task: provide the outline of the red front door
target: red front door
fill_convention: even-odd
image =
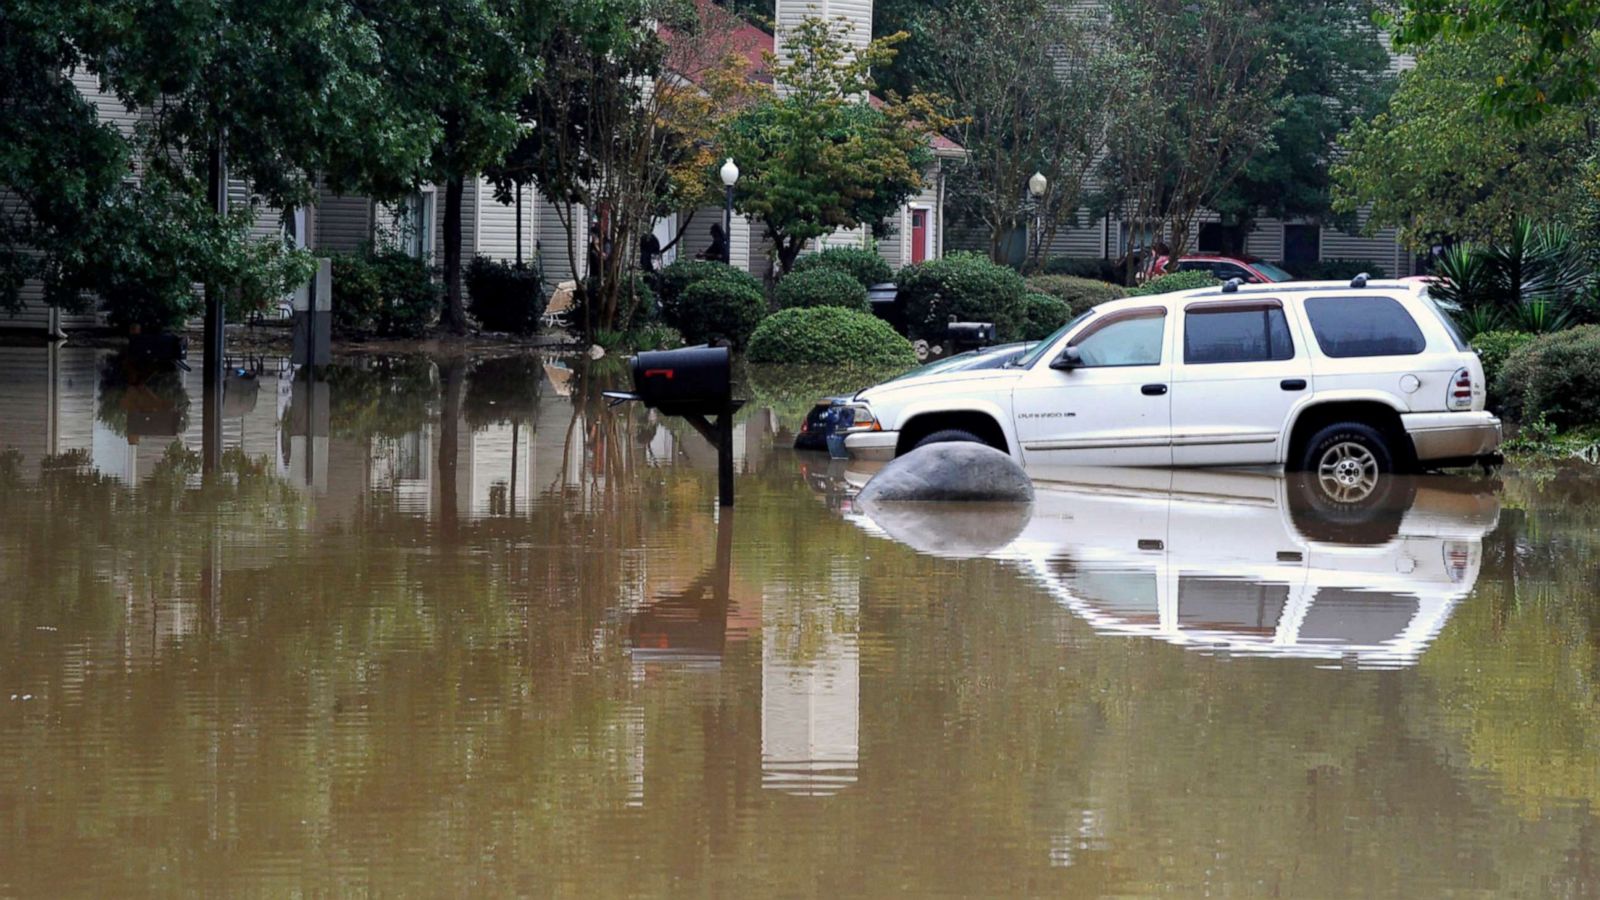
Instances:
[[[911,226],[912,238],[911,261],[919,264],[927,259],[928,234],[928,211],[914,208],[911,212]]]

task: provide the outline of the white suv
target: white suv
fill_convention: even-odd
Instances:
[[[1360,276],[1352,281],[1226,286],[1112,301],[1079,316],[1007,368],[902,378],[858,393],[845,446],[856,459],[889,459],[929,442],[976,440],[1006,451],[1026,466],[1277,466],[1312,471],[1363,492],[1379,472],[1490,461],[1501,441],[1500,421],[1486,411],[1482,363],[1419,283],[1369,281]]]

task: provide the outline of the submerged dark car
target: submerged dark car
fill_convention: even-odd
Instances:
[[[898,377],[905,378],[943,372],[995,368],[1000,368],[1018,358],[1033,346],[1033,342],[1016,342],[956,354],[937,361],[928,363]],[[845,413],[846,405],[854,395],[843,395],[821,399],[809,412],[793,445],[797,450],[827,451],[827,437],[840,427],[850,425],[838,421],[839,416]]]

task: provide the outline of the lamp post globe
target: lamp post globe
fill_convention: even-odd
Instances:
[[[726,263],[731,264],[731,222],[733,211],[734,187],[740,176],[740,170],[731,157],[725,161],[720,170],[720,177],[725,187],[725,209],[723,234],[724,246],[723,260]]]
[[[1034,214],[1033,231],[1033,259],[1035,271],[1039,268],[1039,258],[1041,254],[1042,228],[1042,212],[1040,208],[1040,203],[1048,188],[1048,179],[1040,172],[1036,171],[1029,179],[1027,187],[1032,200],[1032,204]]]
[[[1045,193],[1048,187],[1048,179],[1040,172],[1035,172],[1030,178],[1028,182],[1028,188],[1031,195],[1035,198],[1041,198]]]

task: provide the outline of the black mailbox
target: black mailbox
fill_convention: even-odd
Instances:
[[[997,342],[997,329],[994,323],[978,322],[961,322],[951,321],[947,328],[947,341],[955,350],[968,350],[989,346]]]
[[[694,347],[676,350],[639,353],[632,361],[635,396],[647,406],[668,415],[723,415],[732,403],[731,352],[727,347]]]

